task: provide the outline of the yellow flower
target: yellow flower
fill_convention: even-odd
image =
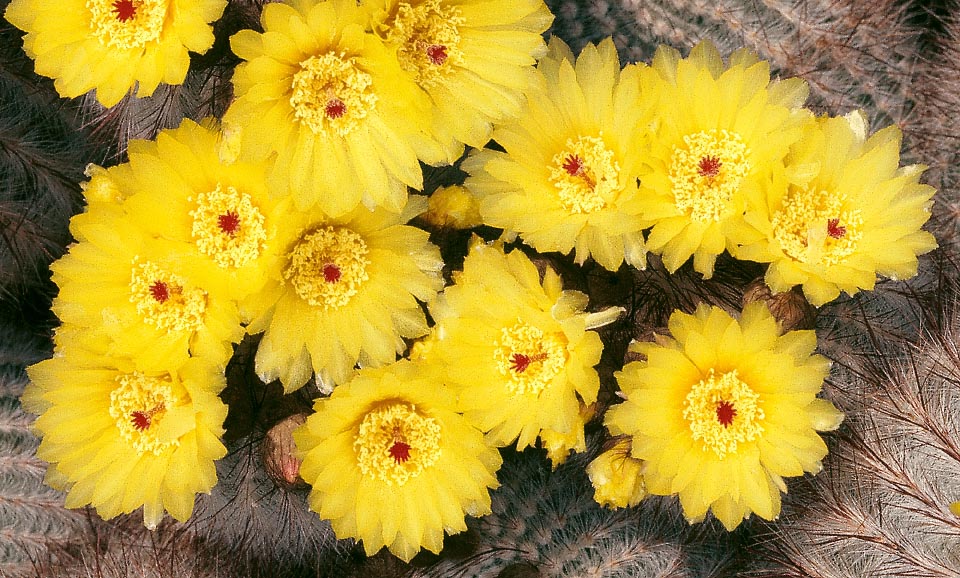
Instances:
[[[62,97],[76,97],[96,88],[98,101],[106,107],[114,106],[136,85],[138,96],[150,96],[161,82],[174,85],[183,83],[189,66],[189,51],[204,53],[213,45],[214,35],[209,23],[219,18],[227,4],[226,0],[201,0],[186,2],[163,0],[61,0],[57,2],[42,0],[13,0],[6,9],[5,18],[15,26],[27,33],[24,38],[24,50],[34,61],[37,74],[54,79],[55,88]]]
[[[399,215],[380,209],[372,212],[362,207],[338,219],[328,219],[319,211],[290,214],[286,236],[279,243],[284,255],[267,285],[244,303],[254,317],[247,331],[252,334],[263,331],[256,358],[256,371],[266,383],[279,378],[288,392],[299,389],[315,371],[319,386],[326,391],[349,378],[355,365],[378,366],[394,362],[406,346],[403,339],[421,336],[429,330],[419,301],[431,301],[442,286],[441,271],[443,265],[438,248],[429,243],[426,231],[402,224],[426,207],[423,197],[412,196],[405,212]]]
[[[82,341],[95,336],[105,336],[110,339],[109,354],[133,358],[139,370],[151,370],[167,367],[172,360],[198,356],[224,367],[232,354],[231,342],[238,342],[243,334],[237,307],[233,301],[215,296],[194,280],[194,271],[184,257],[184,248],[175,242],[149,238],[144,232],[149,214],[138,220],[124,214],[121,205],[98,203],[71,220],[71,231],[79,242],[71,246],[67,254],[51,265],[53,280],[59,288],[59,293],[53,304],[53,310],[61,322],[89,329],[74,337]]]
[[[586,471],[595,490],[594,499],[599,505],[615,509],[636,506],[646,495],[642,474],[642,462],[631,456],[632,441],[628,436],[616,440],[614,446],[602,453],[587,466]]]
[[[272,262],[278,258],[275,239],[286,218],[282,205],[271,199],[266,188],[265,163],[222,162],[220,134],[210,122],[200,126],[187,118],[178,129],[163,130],[154,141],[131,141],[128,150],[130,171],[110,173],[113,185],[124,197],[123,210],[132,216],[146,235],[179,243],[182,248],[180,257],[196,282],[218,299],[239,299],[259,289],[266,281],[266,273]]]
[[[517,441],[518,450],[533,444],[544,429],[559,435],[575,434],[577,427],[582,428],[581,405],[595,403],[600,380],[593,367],[600,361],[602,342],[592,326],[615,320],[619,310],[588,314],[583,312],[587,304],[587,295],[576,291],[562,291],[560,277],[548,268],[541,283],[537,267],[518,249],[506,255],[499,246],[478,243],[471,248],[454,286],[447,287],[429,309],[436,323],[436,336],[431,355],[443,364],[451,385],[458,390],[461,410],[499,447]]]
[[[189,359],[180,367],[151,372],[139,372],[131,360],[104,356],[102,351],[88,351],[68,345],[55,357],[27,368],[32,381],[22,397],[25,408],[40,415],[34,424],[42,439],[36,454],[51,464],[45,479],[53,487],[67,491],[66,506],[72,509],[92,504],[105,519],[143,507],[144,525],[155,529],[166,511],[181,522],[191,517],[196,492],[208,492],[216,483],[215,461],[227,453],[220,440],[227,409],[217,395],[225,385],[222,368],[199,359]]]
[[[640,65],[629,65],[622,70],[612,40],[585,47],[576,61],[566,45],[554,37],[550,42],[548,55],[538,64],[536,82],[527,95],[528,105],[518,118],[497,126],[492,137],[506,152],[487,150],[472,153],[461,166],[470,175],[464,185],[480,198],[480,212],[486,224],[516,232],[525,243],[542,252],[575,250],[575,262],[582,263],[590,256],[606,269],[615,270],[624,262],[640,268],[646,266],[642,216],[637,208],[638,180],[647,147],[645,126],[650,123],[650,109],[640,87]]]
[[[956,501],[958,502],[953,502],[950,506],[950,511],[955,515],[960,516],[960,501]]]
[[[878,274],[895,279],[905,279],[917,273],[917,255],[930,251],[937,246],[933,235],[919,228],[929,219],[933,188],[918,182],[925,167],[918,165],[899,166],[900,128],[890,126],[868,137],[866,119],[860,111],[841,118],[819,118],[807,128],[787,159],[788,185],[770,189],[764,197],[757,197],[747,217],[763,236],[746,244],[734,253],[740,258],[771,263],[766,274],[766,282],[774,292],[783,292],[799,284],[808,300],[817,307],[837,297],[841,290],[852,295],[860,289],[873,289]]]
[[[407,562],[422,548],[440,553],[445,529],[450,534],[466,530],[464,515],[479,516],[490,512],[489,488],[497,487],[496,472],[502,463],[498,451],[485,443],[482,434],[455,411],[455,397],[443,385],[439,374],[423,364],[404,360],[380,369],[361,369],[351,381],[335,389],[331,397],[319,399],[305,425],[294,432],[294,438],[303,458],[300,474],[312,487],[309,506],[323,518],[330,520],[338,538],[353,537],[362,540],[366,554],[373,555],[384,546]]]
[[[436,227],[447,227],[457,229],[467,229],[480,226],[482,222],[479,211],[477,199],[462,187],[456,185],[445,187],[441,187],[434,191],[428,198],[428,210],[420,217],[429,224]]]
[[[370,22],[369,7],[354,0],[302,1],[265,4],[261,18],[265,33],[243,30],[231,37],[232,50],[245,61],[238,66],[233,77],[236,98],[224,116],[224,123],[239,129],[242,153],[261,159],[276,153],[276,165],[270,176],[270,187],[282,193],[293,193],[298,209],[308,209],[316,204],[330,216],[342,216],[362,202],[371,209],[379,205],[398,213],[406,200],[406,186],[422,189],[422,175],[418,159],[432,164],[455,161],[428,136],[431,114],[430,101],[377,36],[365,31]]]
[[[717,255],[750,233],[743,220],[748,194],[783,172],[783,161],[790,145],[799,138],[801,125],[810,118],[809,112],[801,108],[807,94],[807,85],[799,79],[770,81],[769,64],[745,49],[733,53],[725,66],[716,48],[706,40],[697,45],[686,59],[681,59],[678,51],[664,47],[657,50],[652,65],[658,93],[657,117],[659,121],[648,159],[652,171],[642,177],[643,194],[636,205],[653,227],[647,239],[647,249],[661,255],[668,270],[674,272],[693,255],[695,270],[710,278]]]
[[[523,92],[531,81],[533,64],[546,52],[542,35],[554,18],[542,0],[376,0],[374,29],[387,45],[396,49],[401,66],[431,98],[435,109],[433,132],[458,158],[464,149],[462,143],[479,148],[484,146],[490,138],[492,124],[518,114],[523,103]]]
[[[814,331],[792,331],[781,335],[776,321],[762,303],[751,303],[744,309],[739,321],[717,307],[700,306],[693,316],[676,311],[668,321],[672,337],[658,337],[656,343],[635,344],[631,349],[646,356],[646,360],[629,363],[616,376],[626,401],[608,411],[605,422],[611,433],[632,435],[632,456],[645,462],[643,473],[648,492],[659,495],[678,494],[687,519],[701,521],[709,508],[729,531],[753,512],[770,521],[779,516],[781,491],[787,491],[783,477],[819,472],[828,449],[816,432],[836,429],[844,416],[829,402],[816,397],[829,370],[829,361],[813,352],[816,346]]]

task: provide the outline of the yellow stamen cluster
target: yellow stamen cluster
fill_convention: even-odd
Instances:
[[[812,191],[795,189],[786,197],[782,209],[772,216],[771,221],[774,236],[783,252],[794,260],[809,264],[817,264],[830,266],[839,264],[856,251],[857,246],[862,237],[862,218],[860,210],[846,207],[846,195],[824,191]]]
[[[423,470],[432,466],[441,456],[440,442],[441,430],[439,423],[434,419],[418,412],[413,404],[394,402],[371,410],[363,418],[353,444],[361,473],[368,478],[384,482],[389,486],[396,485],[400,486],[421,474]]]
[[[749,151],[741,136],[726,130],[712,129],[684,136],[685,147],[674,147],[669,172],[676,207],[682,214],[689,214],[692,220],[703,223],[719,221],[727,217],[732,208],[730,203],[736,194],[744,177],[749,173],[751,168],[747,160]]]
[[[90,25],[94,36],[104,46],[121,49],[140,49],[148,43],[158,40],[163,30],[164,23],[167,17],[168,8],[166,0],[86,0],[86,7],[91,13]]]
[[[179,445],[179,440],[161,440],[157,433],[159,424],[169,409],[175,406],[179,401],[173,392],[169,378],[153,377],[136,372],[118,375],[116,379],[118,385],[110,394],[109,416],[115,421],[122,439],[130,444],[140,456],[146,453],[159,455],[170,447]]]
[[[134,257],[130,286],[130,301],[135,304],[137,312],[145,322],[161,330],[170,331],[196,331],[203,325],[207,302],[207,293],[201,289],[186,287],[182,278],[164,271],[150,260],[139,264],[139,257]]]
[[[494,351],[494,362],[501,375],[508,378],[506,385],[509,392],[515,395],[530,394],[538,396],[564,368],[567,360],[565,337],[557,334],[545,334],[539,328],[519,323],[511,327],[502,329],[501,334]]]
[[[463,52],[459,47],[461,39],[459,29],[465,21],[458,6],[442,6],[440,0],[427,0],[415,6],[403,1],[397,6],[397,14],[387,36],[388,43],[399,45],[397,53],[400,64],[405,70],[414,74],[417,83],[424,88],[429,88],[437,84],[443,77],[452,72],[454,66],[463,64]]]
[[[707,377],[694,385],[689,394],[685,397],[683,416],[688,422],[695,441],[702,441],[704,450],[711,449],[721,460],[729,453],[736,453],[738,444],[752,441],[763,431],[762,422],[764,418],[763,408],[759,407],[760,396],[739,378],[737,369],[717,375],[712,367]]]
[[[619,188],[619,179],[620,167],[614,158],[614,153],[606,147],[601,137],[588,137],[580,136],[575,139],[568,139],[564,150],[554,156],[550,168],[550,180],[556,187],[562,208],[573,214],[591,213],[604,208]]]
[[[219,182],[214,190],[196,195],[196,209],[189,213],[193,219],[192,234],[199,252],[210,257],[222,268],[239,268],[256,259],[265,248],[266,232],[264,226],[264,217],[253,204],[249,195],[238,191],[232,186],[224,188]]]
[[[358,234],[348,229],[327,226],[305,235],[289,255],[289,263],[282,276],[291,283],[298,295],[312,306],[322,307],[325,311],[345,306],[369,277],[366,269],[370,262],[366,257],[369,250],[366,244]]]
[[[356,59],[342,54],[326,53],[319,56],[312,56],[300,63],[301,70],[294,74],[290,101],[296,120],[311,129],[315,134],[331,137],[335,135],[342,137],[352,132],[369,113],[375,108],[378,98],[372,87],[374,78],[359,67]]]

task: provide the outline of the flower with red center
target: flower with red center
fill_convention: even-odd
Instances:
[[[517,234],[523,242],[541,252],[573,253],[577,264],[591,258],[608,270],[616,271],[624,262],[638,268],[645,267],[644,217],[638,207],[638,184],[647,152],[653,100],[642,85],[642,67],[633,64],[622,69],[612,40],[585,47],[576,59],[564,42],[554,37],[550,42],[548,55],[540,60],[527,100],[536,104],[496,126],[492,137],[504,150],[479,150],[471,152],[461,165],[469,175],[463,185],[478,198],[483,223]]]
[[[371,3],[352,0],[309,1],[266,3],[262,13],[263,33],[244,29],[231,37],[231,48],[244,61],[236,67],[233,78],[235,98],[224,116],[225,125],[238,128],[244,156],[255,159],[275,158],[269,184],[279,194],[290,194],[299,211],[316,206],[335,219],[363,204],[368,209],[381,206],[398,213],[406,200],[407,188],[423,189],[420,161],[430,164],[455,161],[456,155],[446,150],[426,131],[432,120],[430,100],[401,68],[395,53],[367,29],[371,22]]]
[[[54,86],[61,96],[74,98],[96,89],[96,98],[103,106],[112,107],[135,88],[139,97],[150,96],[160,83],[175,85],[183,84],[189,65],[189,52],[205,53],[214,43],[211,23],[219,18],[227,4],[226,0],[199,0],[185,3],[166,0],[65,0],[53,3],[43,0],[12,0],[4,14],[7,20],[26,33],[23,39],[25,53],[35,60],[36,73],[54,79]]]
[[[429,242],[427,232],[404,224],[426,206],[424,197],[411,196],[411,202],[400,216],[381,209],[373,212],[363,207],[334,220],[318,209],[288,214],[284,236],[276,243],[285,250],[284,258],[271,273],[273,280],[244,304],[254,317],[248,328],[249,334],[264,332],[256,355],[256,371],[267,382],[280,379],[286,391],[298,389],[315,373],[319,387],[327,391],[350,378],[357,364],[370,368],[393,362],[406,346],[403,340],[428,333],[427,321],[419,302],[429,302],[443,285],[440,272],[443,265],[438,249]]]
[[[937,247],[934,237],[922,228],[929,218],[933,188],[920,182],[924,168],[919,165],[900,166],[901,132],[895,124],[868,136],[868,123],[862,112],[854,112],[840,118],[821,117],[807,126],[786,160],[790,178],[781,185],[770,186],[754,199],[746,218],[760,234],[735,249],[734,257],[769,264],[764,280],[775,293],[784,292],[799,284],[809,303],[819,306],[836,298],[842,292],[852,295],[861,289],[872,290],[879,276],[905,280],[917,273],[918,256]]]
[[[632,457],[643,461],[643,477],[648,493],[662,495],[678,494],[685,514],[690,521],[701,521],[709,510],[731,531],[753,512],[770,521],[780,512],[780,493],[786,491],[784,477],[820,472],[827,447],[817,433],[837,428],[843,416],[830,402],[816,397],[829,370],[829,361],[813,352],[817,343],[814,331],[793,331],[781,334],[778,324],[764,304],[755,301],[744,309],[739,321],[717,307],[700,306],[693,315],[676,312],[669,318],[670,337],[658,336],[654,343],[636,343],[630,348],[644,359],[629,363],[616,375],[625,402],[607,411],[605,423],[612,434],[632,436]]]
[[[142,508],[144,525],[155,529],[167,511],[181,522],[191,516],[196,493],[209,492],[217,480],[214,462],[227,453],[220,440],[227,409],[217,394],[226,386],[221,366],[195,358],[163,371],[139,372],[133,360],[107,354],[106,343],[100,340],[92,350],[61,334],[57,341],[65,343],[54,357],[27,369],[31,382],[21,397],[25,408],[40,415],[34,425],[42,438],[36,455],[50,463],[46,483],[67,492],[66,507],[75,508],[91,505],[106,519]],[[76,331],[62,327],[57,333]]]
[[[338,537],[361,539],[367,555],[373,555],[384,546],[407,562],[422,548],[440,552],[445,531],[451,534],[466,530],[465,515],[479,516],[490,512],[489,488],[497,487],[495,474],[501,463],[498,451],[485,443],[482,433],[456,412],[454,394],[446,388],[441,375],[429,364],[404,360],[381,368],[363,368],[349,381],[337,387],[329,398],[317,399],[314,413],[293,435],[303,458],[300,474],[311,485],[310,508],[329,521]]]
[[[500,447],[516,442],[519,449],[534,444],[544,430],[575,442],[582,437],[583,422],[578,419],[582,406],[595,402],[600,382],[594,367],[599,360],[603,346],[594,328],[616,319],[619,309],[586,314],[587,297],[580,292],[563,290],[559,276],[548,268],[542,281],[534,264],[519,250],[505,254],[502,248],[475,240],[464,262],[463,270],[429,307],[436,324],[431,355],[442,364],[451,384],[459,393],[460,406],[466,417],[488,434],[489,439]],[[554,454],[566,456],[559,446]]]

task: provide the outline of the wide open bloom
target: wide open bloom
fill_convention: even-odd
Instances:
[[[546,51],[542,35],[554,18],[542,0],[377,0],[368,4],[374,7],[374,30],[388,46],[396,48],[401,66],[430,97],[434,107],[433,133],[456,157],[463,151],[463,143],[476,148],[483,147],[489,140],[493,124],[518,114],[523,104],[523,93],[531,81],[535,63]]]
[[[138,96],[150,96],[160,83],[182,84],[189,66],[189,51],[204,53],[214,44],[211,22],[219,18],[227,4],[226,0],[196,0],[187,2],[174,0],[61,0],[54,2],[43,0],[13,0],[6,9],[5,18],[25,33],[24,50],[34,60],[37,74],[52,78],[57,92],[64,97],[76,97],[95,89],[98,102],[107,107],[114,106],[136,85]]]
[[[647,239],[647,249],[661,255],[668,270],[672,273],[692,256],[695,270],[707,277],[711,277],[716,257],[750,232],[743,219],[748,195],[784,172],[783,160],[791,144],[799,138],[802,125],[810,119],[810,113],[801,107],[809,90],[801,79],[771,80],[768,63],[745,49],[734,52],[725,66],[715,46],[705,41],[697,45],[684,60],[676,50],[665,47],[656,50],[651,69],[656,73],[658,101],[656,116],[659,120],[647,160],[652,170],[641,178],[642,192],[636,207],[653,227]]]
[[[503,446],[516,442],[518,450],[533,445],[543,431],[551,431],[551,441],[559,442],[566,438],[571,449],[579,448],[582,432],[581,406],[596,401],[600,381],[594,366],[600,361],[602,342],[593,327],[615,320],[621,310],[614,309],[592,314],[584,313],[588,296],[577,291],[563,291],[559,276],[548,268],[542,281],[536,267],[519,249],[505,254],[500,246],[476,242],[465,259],[463,270],[429,308],[436,324],[430,357],[441,363],[452,387],[458,390],[460,410],[485,433],[494,445]],[[567,456],[563,447],[551,447],[557,463]]]
[[[399,215],[380,209],[372,212],[361,206],[341,218],[331,219],[319,211],[292,214],[284,239],[280,241],[283,256],[264,289],[246,300],[244,307],[253,317],[248,333],[264,332],[256,354],[256,372],[266,383],[279,378],[288,392],[302,387],[314,372],[322,389],[328,390],[349,378],[358,362],[363,366],[379,366],[391,363],[407,348],[403,338],[420,337],[429,331],[420,302],[431,301],[442,286],[441,270],[443,265],[438,248],[430,243],[426,231],[403,224],[426,207],[424,197],[412,196],[405,212]]]
[[[373,555],[384,546],[407,562],[423,547],[438,554],[442,548],[444,532],[454,533],[466,530],[465,515],[478,516],[490,513],[489,489],[498,485],[495,475],[502,462],[498,451],[484,441],[482,433],[455,411],[455,396],[443,385],[441,375],[424,362],[403,361],[381,368],[360,370],[353,379],[335,389],[331,397],[317,400],[314,413],[293,435],[304,460],[299,473],[312,487],[309,506],[323,518],[330,520],[338,538],[353,537],[362,540],[367,555]]]
[[[866,119],[860,111],[841,118],[824,117],[809,125],[787,159],[789,185],[770,189],[752,203],[746,219],[761,232],[761,237],[735,250],[738,258],[770,263],[765,282],[778,293],[800,284],[808,300],[817,307],[837,297],[841,290],[851,295],[861,289],[872,289],[879,274],[895,279],[906,279],[917,273],[917,256],[938,246],[933,236],[920,228],[929,218],[934,188],[918,182],[925,167],[918,165],[899,166],[901,133],[898,127],[890,126],[868,137]]]
[[[239,130],[243,153],[260,159],[276,153],[275,169],[270,176],[271,188],[283,194],[291,193],[299,210],[316,206],[334,218],[353,210],[360,202],[372,209],[378,205],[399,213],[406,199],[406,186],[422,189],[421,160],[431,164],[456,160],[428,136],[432,116],[430,99],[401,68],[396,56],[376,35],[366,31],[370,24],[369,6],[354,0],[304,1],[265,4],[262,15],[263,33],[243,29],[231,38],[232,49],[243,61],[233,75],[235,99],[223,118],[226,125]]]
[[[576,60],[560,39],[552,38],[547,56],[538,63],[536,83],[528,93],[528,105],[518,117],[497,126],[492,137],[506,151],[478,150],[464,161],[462,168],[470,174],[464,185],[480,199],[480,210],[484,223],[517,233],[525,243],[542,252],[575,250],[575,261],[582,264],[589,256],[609,270],[616,270],[624,261],[638,268],[645,267],[644,222],[638,203],[638,180],[647,147],[647,126],[651,120],[649,94],[641,94],[640,65],[628,65],[622,71],[612,39],[598,45],[587,45]]]
[[[644,361],[631,362],[616,374],[625,402],[607,411],[605,422],[611,433],[632,435],[632,456],[645,462],[642,474],[648,493],[660,495],[678,494],[687,519],[701,521],[709,509],[731,531],[753,512],[769,521],[780,514],[780,493],[786,491],[784,477],[820,472],[828,448],[816,432],[838,428],[843,416],[830,402],[816,397],[829,370],[829,361],[813,352],[817,344],[814,331],[792,331],[781,335],[776,321],[762,303],[750,303],[738,321],[719,308],[702,306],[692,315],[676,311],[669,320],[670,337],[657,337],[656,343],[635,343],[631,349],[646,356]]]
[[[40,415],[34,425],[42,439],[36,454],[50,464],[45,481],[55,488],[67,491],[66,507],[75,508],[90,504],[105,519],[143,507],[144,525],[155,529],[167,511],[178,521],[186,521],[191,515],[196,493],[209,492],[216,482],[215,461],[227,453],[220,439],[228,408],[217,396],[225,385],[222,367],[195,358],[169,370],[142,372],[128,359],[106,356],[103,351],[88,351],[70,344],[59,348],[57,356],[28,368],[31,381],[22,398],[25,408]]]

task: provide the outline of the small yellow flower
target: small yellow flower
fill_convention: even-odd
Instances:
[[[189,66],[189,51],[204,53],[214,44],[211,22],[219,18],[227,4],[226,0],[200,0],[189,2],[176,2],[168,0],[63,0],[56,2],[41,0],[14,0],[7,8],[4,17],[18,28],[25,31],[24,50],[34,60],[37,74],[54,79],[55,88],[62,97],[76,97],[95,89],[98,102],[107,107],[115,105],[136,85],[138,96],[150,96],[161,82],[174,85],[183,83]]]
[[[455,229],[467,229],[477,227],[482,224],[477,199],[462,187],[455,185],[446,187],[440,187],[431,194],[428,199],[428,210],[420,217],[429,224],[438,227],[447,227]]]
[[[111,341],[108,353],[133,358],[141,371],[165,368],[172,360],[198,356],[224,367],[232,354],[232,343],[239,341],[243,334],[236,302],[211,293],[208,287],[195,281],[195,270],[184,257],[184,247],[172,241],[151,238],[144,232],[151,215],[137,218],[124,214],[120,204],[96,203],[71,220],[70,230],[79,242],[71,246],[66,255],[51,265],[53,280],[60,289],[52,307],[61,322],[88,329],[75,337],[81,341],[105,335]]]
[[[305,425],[294,432],[294,438],[302,456],[301,475],[312,487],[309,506],[323,518],[330,520],[338,538],[352,537],[362,540],[366,554],[373,555],[384,546],[407,562],[422,548],[439,553],[443,545],[443,534],[465,531],[465,515],[478,516],[489,513],[491,504],[488,489],[497,487],[496,472],[502,463],[498,451],[485,443],[482,433],[455,411],[455,396],[443,386],[440,374],[421,363],[404,360],[379,369],[361,369],[352,380],[335,389],[331,397],[319,399]]]
[[[658,49],[652,62],[657,96],[657,128],[647,160],[652,170],[641,178],[643,192],[636,206],[653,227],[647,240],[647,249],[661,255],[668,270],[673,273],[693,255],[695,270],[710,278],[717,256],[753,231],[742,221],[749,194],[784,171],[783,160],[791,144],[799,138],[801,125],[810,118],[809,112],[801,108],[807,94],[807,85],[799,79],[770,81],[769,64],[745,49],[733,53],[725,66],[715,46],[705,41],[697,45],[686,59],[681,59],[678,52],[665,46]]]
[[[426,206],[424,198],[413,196],[404,213],[397,215],[381,209],[371,212],[362,206],[341,218],[329,219],[319,210],[290,214],[283,238],[278,241],[283,256],[263,289],[246,300],[242,306],[254,317],[247,331],[252,334],[264,331],[256,356],[257,372],[266,383],[279,378],[288,392],[300,388],[315,371],[320,387],[327,390],[349,378],[358,362],[363,366],[379,366],[394,362],[406,346],[403,339],[424,336],[428,331],[425,315],[418,301],[431,301],[442,286],[441,271],[443,264],[438,249],[429,242],[425,231],[403,224]]]
[[[286,219],[283,206],[272,199],[266,190],[265,163],[225,162],[221,160],[221,135],[211,121],[200,125],[187,118],[178,129],[163,130],[154,141],[131,141],[128,149],[129,171],[110,169],[109,174],[113,187],[87,185],[88,198],[95,189],[101,196],[116,188],[124,199],[123,210],[132,216],[146,235],[179,243],[184,267],[191,272],[192,278],[212,295],[222,299],[240,299],[257,290],[266,282],[267,270],[278,257],[275,240]],[[90,183],[101,180],[105,175],[97,175]]]
[[[406,200],[406,187],[423,188],[419,159],[432,164],[454,161],[428,135],[431,113],[430,100],[401,68],[395,54],[385,47],[377,36],[366,31],[370,23],[369,5],[352,0],[304,1],[265,4],[262,15],[263,33],[243,29],[231,38],[232,49],[243,61],[232,76],[236,98],[224,116],[225,125],[239,131],[242,154],[261,159],[276,153],[276,165],[269,178],[272,190],[292,194],[299,210],[309,209],[316,204],[330,216],[340,217],[362,203],[371,209],[379,205],[398,213]]]
[[[480,211],[485,223],[517,233],[525,243],[542,252],[574,252],[577,264],[591,257],[608,270],[616,270],[624,261],[640,269],[646,265],[642,229],[645,223],[637,206],[638,180],[647,147],[645,126],[651,121],[647,95],[641,93],[639,65],[628,65],[622,72],[613,40],[586,46],[576,60],[565,43],[554,37],[549,44],[549,52],[537,67],[536,82],[527,94],[528,105],[520,116],[497,126],[492,137],[506,152],[483,150],[471,154],[461,167],[470,175],[464,185],[480,199]]]
[[[950,506],[950,511],[955,515],[960,516],[960,501],[956,501],[958,502],[953,502]]]
[[[595,490],[594,499],[599,505],[615,509],[635,506],[647,495],[642,475],[642,462],[630,455],[632,446],[631,438],[625,436],[617,439],[613,447],[603,452],[587,466],[586,471]]]
[[[701,521],[709,509],[731,531],[753,512],[770,521],[779,516],[781,492],[787,491],[783,477],[819,472],[828,449],[816,431],[836,430],[844,416],[829,402],[816,397],[829,370],[829,361],[813,352],[817,344],[813,331],[792,331],[782,335],[776,322],[763,303],[751,303],[744,309],[739,321],[717,307],[700,306],[694,315],[675,312],[668,323],[672,337],[658,337],[656,343],[633,344],[632,350],[645,356],[646,360],[629,363],[616,376],[626,401],[606,412],[606,425],[612,434],[632,436],[632,456],[645,462],[643,474],[648,493],[659,495],[678,494],[687,519]]]
[[[594,367],[599,361],[603,344],[591,324],[614,320],[619,310],[590,314],[584,313],[588,296],[576,291],[562,291],[560,277],[549,268],[541,282],[537,269],[523,253],[517,250],[505,255],[501,247],[477,242],[471,249],[453,286],[447,287],[430,309],[436,324],[436,340],[430,354],[443,363],[451,385],[458,390],[461,408],[469,419],[484,431],[495,445],[504,446],[516,441],[518,449],[533,445],[544,429],[561,436],[574,435],[583,424],[580,414],[581,403],[592,404],[596,399],[600,381]]]
[[[216,482],[215,461],[227,453],[220,440],[227,409],[217,394],[226,386],[222,368],[199,359],[188,359],[182,366],[163,371],[140,372],[130,360],[107,356],[102,351],[87,351],[73,342],[59,350],[59,355],[27,369],[32,382],[23,395],[24,407],[40,416],[34,424],[42,439],[36,454],[51,464],[45,480],[53,487],[67,491],[66,506],[73,509],[90,504],[105,519],[143,507],[144,525],[155,529],[166,511],[181,522],[191,516],[196,493],[209,492]]]
[[[542,0],[377,0],[369,4],[374,5],[374,29],[387,45],[396,49],[401,66],[431,98],[435,112],[432,130],[455,158],[462,154],[463,143],[480,149],[489,140],[493,124],[520,113],[523,102],[523,93],[532,79],[533,65],[546,52],[542,35],[554,18]]]
[[[933,188],[918,182],[925,167],[918,165],[899,166],[900,130],[895,126],[888,127],[868,137],[866,120],[862,112],[855,112],[840,118],[821,117],[809,125],[787,159],[788,185],[769,189],[765,196],[757,197],[746,218],[762,233],[762,237],[739,248],[735,253],[740,258],[771,263],[766,274],[766,282],[774,292],[783,292],[799,284],[810,303],[819,306],[837,297],[841,290],[852,295],[860,289],[873,289],[878,274],[895,279],[905,279],[917,273],[917,256],[938,246],[933,236],[920,228],[929,218]]]

